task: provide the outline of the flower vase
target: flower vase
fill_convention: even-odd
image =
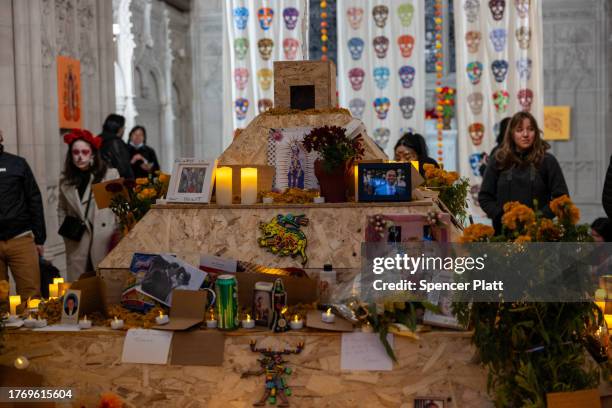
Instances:
[[[347,185],[346,163],[333,169],[330,173],[324,168],[323,161],[317,159],[314,164],[314,171],[319,183],[321,195],[324,197],[326,202],[336,203],[341,202],[346,202],[348,183]]]

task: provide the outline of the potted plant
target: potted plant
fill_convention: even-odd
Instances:
[[[315,174],[319,183],[321,194],[327,202],[345,202],[349,176],[349,171],[353,162],[363,157],[364,151],[360,137],[351,140],[346,134],[345,129],[335,126],[325,126],[313,129],[309,134],[305,136],[303,143],[304,148],[309,152],[315,151],[319,153],[319,157],[315,162]]]

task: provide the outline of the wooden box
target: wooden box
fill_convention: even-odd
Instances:
[[[332,61],[275,61],[274,66],[274,108],[309,109],[324,109],[337,107],[336,80],[336,67]]]

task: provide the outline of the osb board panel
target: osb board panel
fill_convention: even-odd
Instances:
[[[299,127],[340,126],[344,126],[353,119],[350,113],[320,113],[316,114],[300,112],[295,113],[274,115],[268,113],[260,114],[250,122],[246,128],[235,137],[230,145],[222,154],[219,159],[219,165],[239,165],[252,164],[267,165],[267,142],[270,129]],[[365,152],[364,159],[370,160],[387,159],[386,155],[376,146],[374,141],[368,136],[364,134],[365,144]]]
[[[290,87],[297,85],[315,85],[315,109],[335,108],[337,104],[336,87],[336,68],[333,62],[329,61],[276,61],[274,64],[274,108],[290,108]]]
[[[341,337],[337,335],[291,333],[283,335],[239,335],[226,337],[224,364],[218,367],[174,366],[127,364],[120,364],[124,336],[106,332],[72,333],[68,334],[23,332],[6,335],[6,347],[2,362],[9,362],[19,355],[40,355],[30,359],[30,370],[44,376],[44,386],[51,387],[73,388],[78,398],[71,404],[57,406],[96,407],[100,393],[111,391],[121,396],[129,407],[145,407],[152,408],[181,407],[185,408],[206,407],[210,408],[249,407],[263,392],[265,380],[261,377],[239,378],[244,371],[258,369],[256,359],[260,356],[249,351],[249,340],[257,340],[258,346],[278,349],[295,346],[298,341],[305,341],[305,348],[300,355],[291,355],[286,358],[294,372],[287,380],[294,394],[289,399],[292,407],[391,407],[412,408],[415,396],[440,396],[452,399],[447,408],[483,407],[493,407],[486,394],[486,371],[471,362],[474,353],[468,334],[436,332],[424,334],[419,341],[396,337],[395,342],[399,362],[391,372],[348,372],[340,370],[340,349]],[[40,349],[48,351],[41,356]]]
[[[284,267],[301,267],[301,258],[279,257],[258,246],[259,222],[270,220],[278,214],[303,214],[310,220],[309,225],[302,228],[307,237],[308,268],[322,268],[324,264],[330,263],[337,268],[361,268],[360,251],[365,235],[364,228],[368,216],[379,214],[425,214],[434,207],[430,201],[430,205],[412,205],[405,203],[382,207],[369,205],[365,203],[343,208],[312,206],[300,208],[288,208],[269,206],[257,208],[242,208],[236,205],[225,208],[203,206],[198,208],[153,208],[100,264],[98,268],[128,268],[134,252],[173,253],[190,262],[194,254],[211,254],[269,266]]]

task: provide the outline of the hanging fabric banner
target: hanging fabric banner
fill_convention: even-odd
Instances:
[[[303,60],[307,54],[307,32],[308,9],[306,0],[227,0],[225,4],[226,30],[229,47],[230,71],[224,73],[224,81],[226,98],[231,97],[233,113],[233,129],[246,127],[251,120],[260,113],[272,108],[274,91],[273,86],[273,62],[283,60]]]
[[[424,0],[338,0],[337,15],[338,59],[338,84],[340,105],[348,108],[353,116],[362,120],[366,126],[368,133],[389,156],[393,158],[393,148],[397,140],[409,130],[424,134],[425,90],[426,81],[424,61]]]
[[[477,209],[477,196],[482,178],[479,167],[484,158],[494,148],[500,120],[520,111],[528,111],[532,113],[542,128],[543,126],[542,31],[542,7],[540,0],[462,0],[456,2],[455,15],[457,68],[457,85],[459,168],[461,175],[470,178],[473,212]]]

